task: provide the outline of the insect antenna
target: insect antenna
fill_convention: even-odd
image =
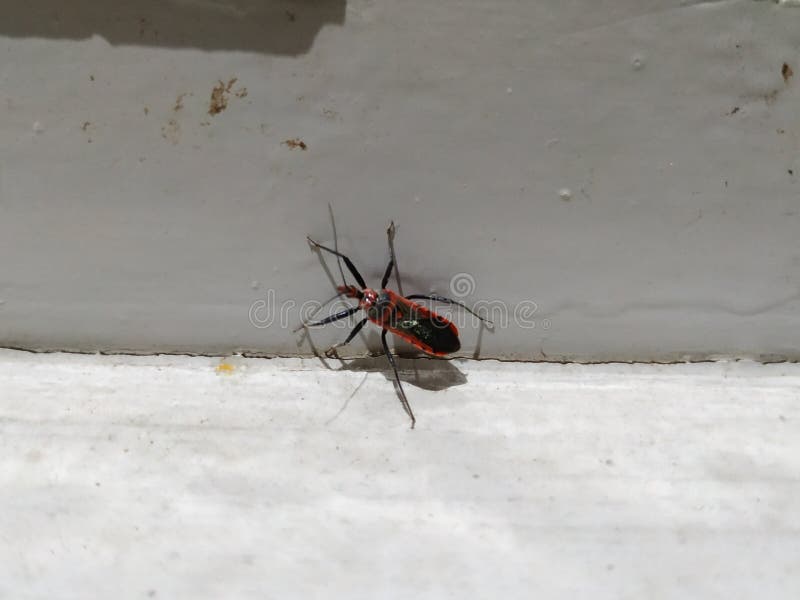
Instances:
[[[295,333],[306,327],[309,322],[313,320],[316,315],[326,306],[344,294],[341,292],[337,292],[336,294],[314,309],[312,313],[297,327],[292,331]],[[334,249],[338,254],[338,237],[332,205],[328,202],[329,213],[332,227],[334,242]],[[337,263],[342,281],[343,285],[347,288],[348,284],[344,274],[341,257],[337,255]]]
[[[314,318],[317,314],[321,310],[326,306],[338,298],[342,296],[342,292],[337,292],[336,294],[314,309],[312,313],[308,317],[302,321],[300,325],[295,328],[291,333],[295,333],[302,329],[306,327],[309,322],[314,320]]]
[[[334,240],[334,249],[337,253],[339,252],[338,243],[338,238],[335,221],[334,215],[331,204],[328,203],[329,212],[331,220],[332,227]],[[341,257],[337,255],[337,262],[340,273],[344,287],[348,285],[344,274]]]

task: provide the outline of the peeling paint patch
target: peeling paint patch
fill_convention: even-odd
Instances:
[[[227,108],[227,97],[225,88],[225,84],[220,80],[217,85],[212,89],[208,113],[211,115],[219,114]]]
[[[213,116],[223,112],[228,106],[228,101],[230,94],[234,94],[237,98],[245,98],[248,94],[247,88],[243,87],[233,92],[233,87],[239,78],[233,77],[226,83],[221,80],[219,80],[216,86],[212,89],[208,113]]]

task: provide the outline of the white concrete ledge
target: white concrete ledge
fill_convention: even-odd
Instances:
[[[615,364],[590,366],[453,361],[403,361],[405,386],[418,418],[417,430],[410,430],[380,360],[360,359],[349,369],[326,370],[317,360],[53,355],[0,351],[0,598],[593,598],[800,598],[799,548],[800,530],[800,366],[793,364],[724,363],[657,366]]]

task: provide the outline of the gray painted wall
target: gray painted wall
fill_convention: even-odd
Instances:
[[[160,352],[308,354],[311,347],[293,332],[302,303],[331,296],[331,283],[304,237],[332,240],[327,202],[334,205],[341,246],[376,286],[387,257],[385,229],[390,218],[397,222],[396,246],[404,291],[451,293],[450,282],[458,278],[465,302],[490,301],[505,312],[492,333],[462,320],[464,354],[518,359],[657,360],[735,356],[800,359],[800,195],[800,11],[788,2],[644,0],[455,1],[323,0],[315,2],[273,2],[260,0],[76,1],[33,0],[8,9],[0,24],[0,345],[36,349]],[[333,326],[312,336],[320,349],[346,334]],[[351,350],[379,344],[374,329]],[[208,114],[213,90],[220,82],[217,114]]]

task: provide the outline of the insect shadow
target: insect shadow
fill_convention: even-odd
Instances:
[[[433,359],[422,356],[411,358],[396,357],[399,377],[402,381],[419,388],[431,391],[438,391],[465,384],[467,380],[465,374],[461,371],[449,360]],[[394,381],[394,375],[391,368],[387,368],[385,358],[382,354],[352,359],[340,359],[342,365],[336,370],[342,370],[358,372],[380,372],[389,381]]]
[[[466,375],[450,360],[428,357],[421,353],[411,351],[396,355],[399,379],[404,382],[419,388],[431,391],[438,391],[465,384],[467,380]],[[327,370],[348,371],[370,373],[379,372],[389,381],[395,380],[391,367],[387,364],[376,335],[371,332],[364,335],[366,345],[370,352],[369,356],[350,358],[345,358],[338,356],[327,356],[318,349],[309,333],[303,336],[305,342],[308,343],[314,355]]]

